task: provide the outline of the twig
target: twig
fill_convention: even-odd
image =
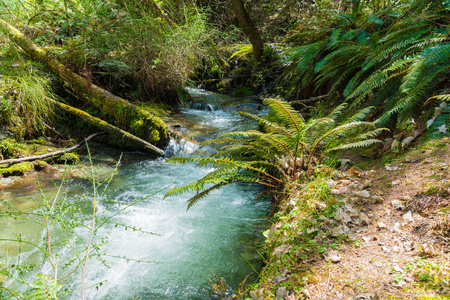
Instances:
[[[325,94],[327,95],[323,95],[306,99],[297,100],[289,102],[289,104],[308,104],[316,102],[320,100],[329,96],[329,94]]]
[[[91,135],[79,143],[72,147],[57,151],[41,155],[27,157],[15,159],[11,159],[5,160],[0,161],[0,165],[5,164],[9,164],[26,161],[42,159],[51,157],[66,153],[67,152],[71,151],[81,146],[86,142],[95,137],[102,134],[107,133],[105,132],[100,132]]]
[[[86,251],[86,254],[83,268],[82,273],[81,292],[81,296],[82,300],[86,299],[85,298],[85,291],[84,287],[85,275],[87,266],[87,262],[89,257],[90,250],[92,243],[93,237],[95,230],[96,210],[97,192],[97,188],[95,178],[95,172],[94,167],[92,163],[92,159],[90,153],[88,145],[87,147],[89,154],[89,158],[91,166],[92,177],[94,198],[93,202],[92,225],[89,240],[88,247]]]

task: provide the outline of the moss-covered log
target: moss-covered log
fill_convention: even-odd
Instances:
[[[97,136],[106,133],[104,132],[99,132],[101,133],[97,133],[93,134],[86,138],[81,142],[69,148],[40,155],[24,157],[22,158],[11,159],[3,160],[0,161],[0,165],[7,164],[12,164],[25,162],[50,158],[56,156],[72,151],[81,146],[86,142],[93,138]],[[12,170],[16,170],[21,168],[18,167]],[[19,175],[23,175],[24,173],[23,171],[22,174],[17,174]],[[29,166],[25,164],[21,166]],[[0,171],[1,175],[2,171]],[[3,171],[3,173],[5,172],[7,171]]]
[[[164,155],[164,151],[144,140],[134,135],[119,128],[108,123],[85,112],[81,110],[51,99],[48,99],[57,107],[72,115],[73,115],[94,126],[109,133],[110,139],[114,140],[115,144],[120,146],[124,146],[129,148],[133,148],[146,151],[156,156],[160,156]]]
[[[4,31],[14,43],[21,47],[29,56],[43,63],[50,69],[58,75],[68,89],[80,100],[98,109],[106,115],[113,117],[117,126],[125,130],[133,133],[144,140],[159,146],[164,146],[168,143],[169,137],[169,129],[162,119],[139,107],[93,84],[89,81],[71,71],[49,53],[43,49],[37,46],[21,32],[0,18],[0,24]]]

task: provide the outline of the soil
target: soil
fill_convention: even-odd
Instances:
[[[354,167],[333,181],[334,188],[332,192],[346,197],[346,204],[337,213],[336,220],[352,242],[339,245],[334,254],[329,252],[323,254],[323,258],[310,263],[309,267],[314,279],[305,284],[302,295],[289,295],[286,299],[308,298],[317,299],[450,299],[450,154],[448,137],[440,141],[410,152],[388,164],[383,164],[370,171],[363,171]],[[368,191],[371,196],[365,195],[360,191]],[[329,229],[337,227],[336,221]]]

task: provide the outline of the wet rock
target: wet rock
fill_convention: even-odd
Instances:
[[[191,109],[207,111],[214,111],[214,109],[211,104],[209,104],[205,102],[194,101],[190,101],[189,104],[189,108]]]

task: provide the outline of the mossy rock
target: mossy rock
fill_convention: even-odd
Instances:
[[[19,156],[20,155],[26,156],[27,154],[26,147],[22,144],[19,143],[12,138],[8,138],[0,141],[0,154],[2,155],[4,159],[14,158]]]
[[[136,120],[132,123],[131,127],[133,130],[136,136],[143,136],[144,130],[143,125],[144,127],[144,121],[142,120]]]
[[[155,129],[154,129],[149,133],[148,140],[150,143],[154,144],[158,143],[158,140],[159,142],[161,138],[160,137],[159,131]]]
[[[34,164],[34,168],[36,171],[40,171],[45,169],[50,165],[47,162],[38,160],[39,161],[34,161],[33,164]]]
[[[80,157],[77,153],[73,152],[68,152],[61,155],[61,156],[56,159],[56,162],[60,164],[66,164],[71,165],[76,164],[80,162]]]
[[[14,164],[8,167],[6,167],[0,168],[0,173],[3,177],[16,176],[21,176],[30,173],[33,169],[34,171],[34,164],[30,162],[23,162],[15,164]]]

